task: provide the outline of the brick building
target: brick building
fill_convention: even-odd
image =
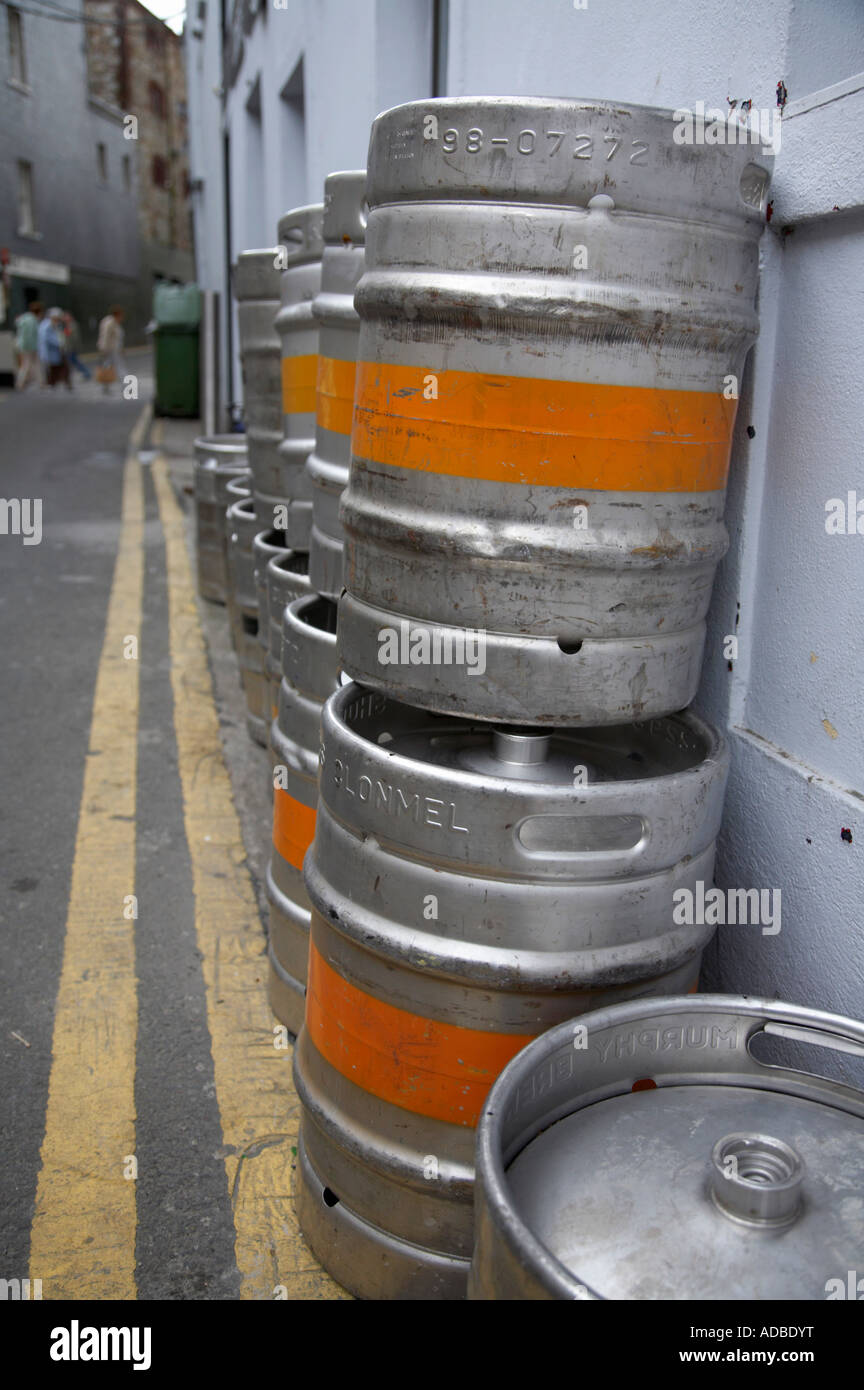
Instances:
[[[192,223],[190,212],[186,80],[182,39],[135,0],[84,0],[84,12],[91,20],[114,21],[87,24],[87,66],[91,99],[106,109],[122,114],[129,157],[137,161],[138,213],[141,244],[141,311],[148,317],[153,284],[158,279],[186,281],[194,278]]]

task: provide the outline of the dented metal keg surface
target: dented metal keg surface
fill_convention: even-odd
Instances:
[[[474,1299],[825,1300],[859,1265],[864,1242],[864,1090],[822,1075],[829,1049],[864,1059],[864,1024],[809,1008],[756,998],[700,995],[671,999],[643,999],[593,1013],[554,1029],[530,1045],[502,1073],[488,1097],[477,1135],[476,1239],[469,1292]],[[760,1061],[761,1038],[774,1046],[795,1044],[795,1061]]]
[[[280,284],[279,247],[243,251],[238,257],[233,274],[233,289],[236,298],[246,431],[256,510],[260,529],[272,529],[280,518],[273,511],[283,500],[283,482],[280,471],[279,448],[282,437],[282,424],[280,408],[280,342],[274,326],[274,318],[279,306]]]
[[[320,1261],[348,1290],[366,1297],[462,1297],[471,1253],[474,1129],[489,1088],[506,1063],[537,1034],[591,1008],[639,995],[680,993],[696,987],[701,953],[714,928],[672,925],[673,892],[711,879],[728,764],[725,741],[692,713],[614,728],[549,731],[488,725],[422,712],[351,684],[329,699],[322,716],[322,757],[314,845],[305,862],[305,882],[312,908],[306,1020],[295,1057],[295,1079],[303,1107],[297,1197],[300,1226]]]
[[[696,691],[714,571],[728,544],[722,511],[743,360],[757,333],[755,294],[771,158],[753,145],[684,146],[674,142],[672,112],[608,102],[488,97],[415,102],[384,113],[373,125],[369,155],[366,265],[354,300],[361,319],[350,480],[342,501],[348,591],[340,607],[339,640],[344,667],[355,679],[423,708],[528,724],[613,724],[686,707]],[[381,660],[381,642],[404,621],[410,627],[407,659]],[[459,658],[467,635],[483,637],[483,672]],[[445,648],[443,661],[424,658],[424,632]]]
[[[312,303],[320,287],[321,272],[323,204],[315,204],[291,210],[280,219],[277,230],[281,270],[279,291],[281,303],[273,325],[280,341],[281,375],[274,400],[280,416],[280,441],[278,447],[280,522],[284,519],[288,545],[295,549],[308,550],[312,511],[311,488],[305,465],[315,441],[315,394],[318,359],[318,326],[312,314]]]
[[[312,307],[319,329],[319,350],[316,397],[317,405],[316,444],[306,463],[311,482],[313,515],[310,543],[310,577],[314,590],[336,600],[343,587],[344,536],[339,518],[339,503],[348,479],[359,320],[352,300],[364,265],[366,171],[333,172],[325,181],[321,286]]]
[[[270,733],[274,778],[272,851],[267,873],[267,893],[270,905],[269,957],[269,997],[274,1014],[297,1034],[303,1022],[309,940],[310,907],[302,876],[303,859],[315,832],[321,711],[325,701],[340,685],[336,652],[336,608],[329,599],[307,592],[284,608],[282,632],[282,678],[277,716]],[[308,578],[301,579],[308,592]]]

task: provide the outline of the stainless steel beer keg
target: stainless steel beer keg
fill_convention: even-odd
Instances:
[[[268,574],[270,562],[282,560],[290,552],[285,544],[285,531],[270,530],[257,533],[253,543],[254,576],[258,617],[258,639],[261,649],[263,678],[261,696],[261,715],[269,732],[270,724],[274,716],[273,703],[271,696],[271,673],[269,661],[271,643]]]
[[[290,603],[283,613],[282,644],[283,678],[279,695],[278,717],[273,723],[270,736],[274,767],[273,849],[267,875],[267,891],[270,904],[270,1002],[275,1015],[296,1034],[303,1022],[309,938],[309,901],[302,880],[303,858],[315,832],[321,711],[325,700],[338,686],[335,604],[310,592]]]
[[[537,1034],[585,1010],[633,996],[683,992],[696,986],[701,953],[714,927],[674,925],[673,892],[710,881],[728,766],[726,743],[691,712],[617,728],[554,731],[484,725],[422,712],[351,684],[339,690],[324,706],[318,812],[313,850],[306,857],[305,881],[312,907],[306,1023],[298,1043],[294,1073],[304,1110],[298,1168],[298,1220],[317,1257],[346,1289],[366,1297],[459,1297],[464,1294],[471,1251],[474,1129],[490,1085],[512,1056]]]
[[[271,247],[241,252],[234,269],[233,282],[238,314],[239,348],[243,383],[245,419],[249,461],[253,476],[255,504],[260,529],[273,529],[279,519],[273,508],[284,502],[284,483],[280,469],[279,447],[282,437],[280,369],[280,341],[273,324],[279,305],[281,275],[280,247]]]
[[[269,561],[266,570],[267,608],[269,636],[265,665],[269,690],[271,720],[277,719],[279,698],[283,672],[282,655],[284,614],[286,606],[298,598],[311,593],[308,575],[309,557],[307,552],[284,550]]]
[[[325,182],[321,287],[312,308],[319,327],[316,445],[306,464],[311,481],[313,514],[310,544],[310,576],[313,589],[335,600],[340,596],[343,580],[344,536],[339,518],[339,503],[348,479],[359,320],[353,304],[355,290],[363,270],[366,215],[365,198],[366,170],[330,174]]]
[[[247,468],[244,472],[231,479],[226,485],[227,501],[227,506],[252,495],[252,479],[251,470]]]
[[[361,318],[350,480],[342,503],[348,593],[339,610],[343,667],[357,680],[424,708],[521,723],[598,725],[668,713],[686,706],[696,691],[714,570],[729,542],[722,518],[733,425],[744,359],[758,329],[754,301],[771,157],[755,144],[684,144],[673,112],[611,102],[463,97],[412,103],[386,112],[374,122],[369,154],[366,264],[354,301]],[[404,622],[420,642],[425,633],[456,658],[381,661],[381,637]],[[458,652],[480,633],[486,655],[483,679],[475,679]]]
[[[312,515],[311,484],[305,469],[306,459],[314,446],[316,413],[315,394],[318,358],[318,326],[312,314],[312,302],[320,287],[321,270],[323,205],[316,204],[293,210],[282,217],[278,225],[282,271],[280,283],[281,306],[275,318],[275,330],[281,342],[281,439],[278,447],[281,487],[280,500],[287,505],[287,513],[283,512],[288,543],[293,549],[308,550]]]
[[[229,565],[232,593],[229,609],[234,646],[237,653],[241,679],[247,704],[247,727],[253,740],[266,747],[268,726],[263,717],[265,683],[263,655],[258,636],[258,605],[255,583],[253,545],[259,529],[253,497],[248,497],[232,504],[227,510],[226,521],[228,532]]]
[[[235,598],[236,589],[235,578],[236,544],[233,538],[235,534],[233,519],[230,515],[230,508],[236,502],[251,496],[251,471],[247,468],[245,472],[230,480],[226,485],[227,503],[224,521],[226,542],[226,554],[227,576],[226,598],[232,647],[238,652],[238,636],[242,628],[239,611]]]
[[[194,442],[195,465],[194,480],[197,573],[199,594],[212,601],[226,603],[228,588],[226,511],[230,498],[227,489],[228,482],[249,472],[245,440],[240,434],[200,436]]]
[[[477,1236],[470,1291],[475,1299],[796,1300],[861,1297],[847,1292],[851,1271],[861,1271],[864,1231],[864,1090],[821,1076],[827,1048],[864,1058],[864,1024],[808,1008],[753,997],[699,996],[631,1001],[563,1024],[531,1044],[508,1065],[489,1095],[477,1134]],[[760,1061],[759,1046],[779,1042],[806,1054],[806,1070]]]

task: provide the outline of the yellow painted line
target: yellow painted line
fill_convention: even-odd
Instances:
[[[137,452],[149,422],[149,406],[139,417],[131,437],[124,471],[121,530],[95,692],[73,863],[62,966],[56,1005],[46,1120],[31,1237],[30,1279],[41,1279],[44,1299],[135,1300],[136,1183],[123,1175],[135,1150],[135,1077],[137,1006],[133,905],[123,901],[135,892],[136,794],[139,681],[139,660],[124,657],[125,638],[140,638],[143,579],[143,489]]]
[[[266,997],[267,963],[266,948],[227,770],[222,756],[219,725],[185,537],[184,517],[171,487],[164,458],[159,457],[152,469],[165,540],[169,602],[171,669],[175,726],[186,832],[192,868],[197,940],[202,955],[216,1092],[222,1126],[224,1158],[235,1223],[235,1252],[245,1299],[336,1299],[348,1296],[322,1272],[299,1235],[291,1195],[291,1176],[299,1124],[299,1102],[292,1082],[291,1051],[274,1047],[274,1021]]]

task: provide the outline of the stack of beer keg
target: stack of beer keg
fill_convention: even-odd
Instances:
[[[315,205],[294,210],[279,221],[277,246],[246,251],[239,256],[234,273],[252,496],[238,503],[228,517],[234,544],[246,555],[251,532],[253,593],[251,604],[241,605],[246,642],[238,652],[247,703],[247,721],[251,737],[266,747],[275,708],[274,693],[279,689],[273,662],[269,607],[271,590],[279,621],[286,601],[303,591],[308,562],[302,558],[308,549],[310,503],[306,500],[305,461],[314,441],[314,383],[317,358],[317,332],[310,305],[320,285],[322,206]],[[245,575],[247,566],[239,564],[236,573]]]
[[[249,469],[231,468],[232,480],[219,483],[229,507],[222,512],[227,544],[225,591],[252,739],[269,748],[274,792],[271,860],[266,874],[270,910],[270,998],[276,1016],[296,1034],[303,1021],[310,911],[302,876],[303,857],[314,834],[321,705],[339,684],[336,656],[336,603],[342,590],[343,543],[337,508],[348,474],[359,320],[352,301],[362,269],[366,215],[365,170],[333,173],[325,182],[325,203],[296,208],[279,219],[277,246],[240,253],[232,279],[237,306],[246,434],[196,442],[196,506],[199,586],[204,597],[216,597],[218,556],[209,530],[217,464],[227,477],[229,457],[248,458]]]
[[[229,598],[226,511],[232,499],[228,489],[230,483],[246,479],[249,474],[246,444],[241,435],[200,436],[194,443],[195,464],[194,471],[195,524],[198,590],[202,597],[217,603],[225,604]]]
[[[333,658],[354,681],[336,690],[323,708],[317,823],[304,874],[312,914],[306,1015],[294,1062],[303,1115],[296,1194],[299,1223],[322,1264],[348,1289],[363,1297],[464,1297],[472,1248],[475,1127],[491,1084],[517,1051],[551,1027],[619,1001],[694,990],[710,927],[674,925],[673,893],[710,881],[729,758],[723,739],[687,707],[698,686],[713,573],[728,543],[722,516],[738,380],[757,327],[754,306],[769,162],[747,145],[683,146],[674,142],[672,113],[600,102],[482,98],[412,103],[381,115],[371,129],[365,268],[354,300],[360,321],[349,479],[341,505],[346,561]],[[320,367],[311,588],[340,536],[333,501],[346,476],[329,421],[347,422],[341,371]],[[307,597],[286,621],[284,686],[312,705],[326,683],[292,654],[301,615],[332,639],[332,610]],[[289,795],[307,811],[290,823],[311,833],[315,791],[310,761]],[[323,328],[331,307],[325,287],[316,313]],[[301,829],[281,840],[299,858]]]
[[[278,323],[283,334],[283,383],[285,411],[285,489],[291,499],[287,537],[292,548],[281,562],[272,559],[268,568],[272,671],[280,674],[270,735],[274,772],[273,836],[267,887],[270,910],[270,999],[275,1015],[296,1034],[303,1022],[311,909],[302,876],[303,859],[315,832],[321,708],[339,684],[336,648],[336,602],[342,590],[343,550],[338,518],[339,497],[347,480],[359,321],[353,306],[354,290],[364,267],[365,170],[332,173],[325,182],[323,250],[315,296],[307,317],[300,318],[301,290],[285,288]],[[279,225],[279,236],[291,249],[292,235],[308,226],[308,217],[290,213]],[[289,593],[288,570],[296,564],[296,592]],[[285,271],[283,288],[294,271]],[[308,351],[314,338],[316,358]]]

